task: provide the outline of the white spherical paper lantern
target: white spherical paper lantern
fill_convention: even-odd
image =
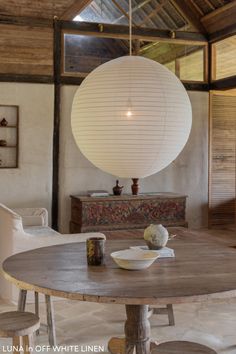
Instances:
[[[141,178],[154,174],[169,165],[180,153],[187,141],[191,130],[192,114],[190,100],[184,87],[177,77],[162,65],[147,58],[136,56],[124,56],[110,61],[98,67],[88,75],[76,92],[72,107],[72,129],[75,140],[82,153],[98,168],[115,176],[134,178]]]

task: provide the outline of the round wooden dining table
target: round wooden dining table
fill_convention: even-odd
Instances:
[[[188,342],[179,342],[180,350],[176,352],[177,342],[170,342],[169,347],[161,344],[159,352],[157,344],[151,341],[150,326],[148,318],[149,305],[174,304],[201,301],[217,298],[236,297],[236,250],[203,235],[184,229],[178,231],[177,236],[169,243],[169,247],[173,248],[175,252],[175,258],[160,258],[148,269],[136,271],[129,271],[118,268],[110,256],[111,252],[128,248],[132,245],[141,245],[145,243],[141,240],[106,240],[106,260],[104,266],[88,266],[86,259],[86,243],[74,243],[45,247],[17,254],[5,259],[3,266],[4,277],[22,289],[31,290],[48,295],[70,299],[102,303],[124,304],[126,308],[127,319],[124,326],[125,339],[111,338],[108,347],[112,353],[133,353],[135,347],[137,354],[148,354],[153,349],[158,353],[194,353],[215,354],[213,350],[199,344],[189,343],[189,349],[193,346],[193,350],[183,351]]]

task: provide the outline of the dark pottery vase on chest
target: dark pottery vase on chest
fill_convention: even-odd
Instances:
[[[119,186],[119,180],[116,180],[116,184],[113,188],[113,194],[116,195],[121,195],[123,187],[124,186]]]

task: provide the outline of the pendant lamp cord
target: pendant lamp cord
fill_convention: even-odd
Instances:
[[[132,56],[132,0],[129,0],[129,55]]]

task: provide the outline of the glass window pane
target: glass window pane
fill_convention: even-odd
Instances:
[[[191,81],[204,82],[204,50],[202,46],[197,46],[168,43],[154,42],[149,44],[141,46],[140,54],[146,57],[154,60],[164,65],[177,75],[181,80],[186,81]]]
[[[108,61],[116,58],[122,56],[127,55],[128,51],[128,42],[119,39],[103,38],[73,34],[64,34],[64,73],[72,75],[72,74],[76,74],[78,76],[84,77],[94,69],[100,65]]]
[[[212,58],[213,62],[212,68],[213,66],[213,74],[212,76],[213,80],[216,80],[236,75],[236,35],[235,35],[219,42],[213,44],[213,54]]]
[[[174,73],[175,73],[175,61],[172,61],[166,64],[165,65],[168,69]]]
[[[66,75],[73,75],[84,77],[94,69],[100,65],[110,60],[117,58],[121,56],[128,55],[129,51],[129,41],[124,39],[106,38],[84,35],[74,33],[74,34],[64,33],[64,68],[63,73]],[[143,56],[158,62],[165,66],[184,81],[203,81],[204,71],[204,58],[202,46],[197,46],[158,42],[154,42],[140,41],[139,55]],[[135,41],[133,41],[133,50],[135,50]]]
[[[204,81],[204,64],[203,66],[204,60],[204,53],[203,49],[201,49],[186,56],[179,59],[179,76],[181,80],[186,81]]]

